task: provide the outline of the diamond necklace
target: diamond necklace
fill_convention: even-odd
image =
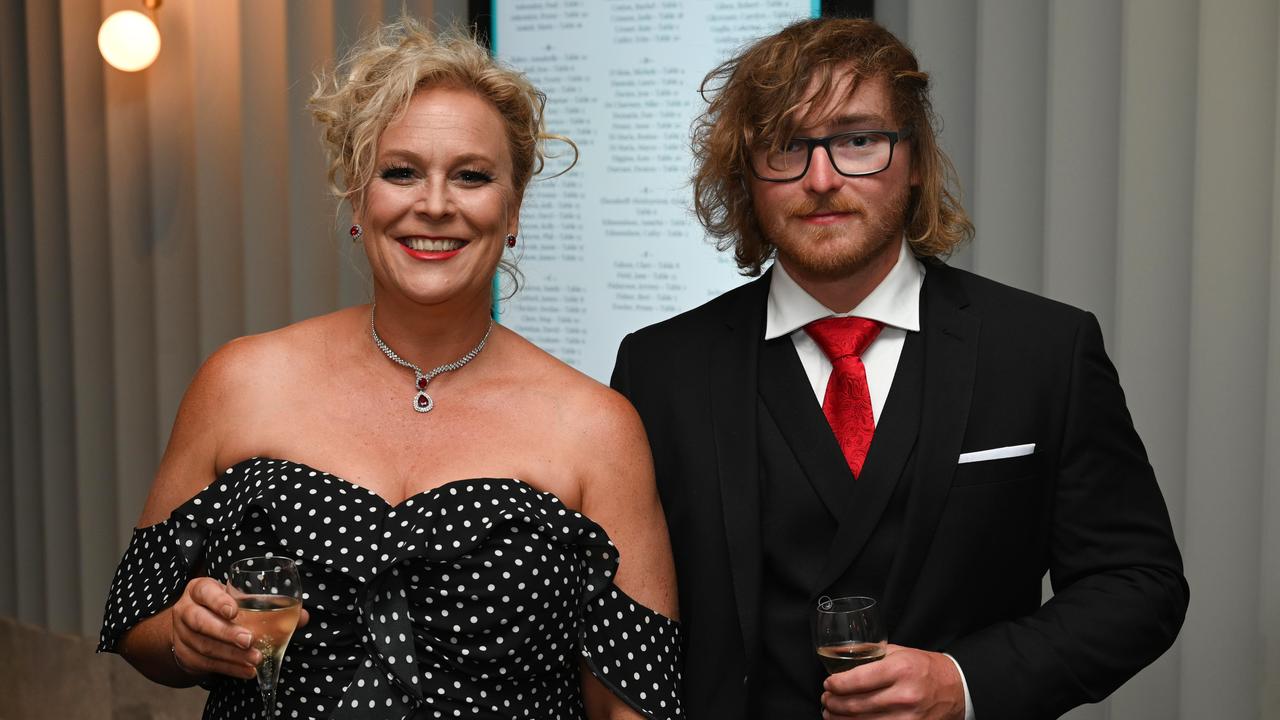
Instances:
[[[371,306],[370,327],[371,336],[375,344],[387,358],[404,367],[414,371],[416,395],[413,404],[413,409],[420,413],[430,412],[434,406],[434,401],[426,391],[428,383],[438,375],[456,370],[464,366],[476,357],[485,346],[494,325],[492,317],[483,337],[478,344],[464,355],[453,362],[438,366],[429,371],[425,372],[418,366],[403,359],[388,346],[378,335],[375,324],[376,304]]]

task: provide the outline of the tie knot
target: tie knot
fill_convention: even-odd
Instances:
[[[834,363],[837,359],[849,356],[859,357],[876,337],[884,325],[881,322],[860,317],[831,317],[812,322],[805,326],[806,331],[820,347],[830,361]]]

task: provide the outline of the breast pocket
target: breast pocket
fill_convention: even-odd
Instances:
[[[1039,451],[1031,454],[1016,457],[985,460],[958,464],[953,479],[952,487],[966,487],[1006,483],[1035,476],[1040,456]]]

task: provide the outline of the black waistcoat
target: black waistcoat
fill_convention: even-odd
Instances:
[[[824,417],[789,337],[763,342],[759,370],[758,455],[760,466],[762,569],[758,658],[748,686],[748,717],[764,720],[820,718],[821,684],[826,675],[811,645],[809,622],[817,597],[859,594],[883,598],[899,537],[910,483],[899,480],[911,477],[913,450],[904,465],[877,461],[888,455],[876,449],[896,436],[912,443],[919,423],[923,354],[919,333],[909,333],[861,477],[854,479]],[[865,546],[851,564],[833,577],[824,573],[839,522],[854,515],[846,512],[855,483],[886,483],[892,494]]]

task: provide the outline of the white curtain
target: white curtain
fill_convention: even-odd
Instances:
[[[1172,515],[1191,586],[1191,608],[1179,641],[1170,652],[1102,704],[1074,711],[1069,718],[1131,720],[1280,718],[1280,219],[1275,202],[1280,190],[1279,73],[1280,13],[1274,0],[879,0],[876,16],[912,44],[934,79],[936,108],[944,120],[943,140],[961,175],[977,230],[975,243],[953,261],[1001,281],[1087,308],[1098,315]]]
[[[352,251],[327,190],[318,134],[304,108],[317,70],[341,54],[362,31],[403,12],[444,23],[466,20],[466,0],[165,0],[157,13],[163,44],[160,60],[144,73],[126,74],[107,67],[97,52],[96,33],[103,18],[119,9],[142,9],[141,0],[0,0],[0,212],[3,218],[0,333],[5,340],[0,365],[0,614],[62,632],[96,635],[110,575],[137,519],[181,396],[196,367],[212,350],[232,338],[365,300],[364,254]]]
[[[1098,315],[1173,516],[1192,589],[1192,606],[1180,640],[1168,654],[1104,703],[1072,712],[1075,720],[1280,719],[1280,288],[1280,123],[1280,9],[1276,0],[879,0],[876,16],[910,43],[933,76],[944,140],[961,176],[978,237],[952,261],[999,280],[1088,308]],[[139,0],[0,0],[0,338],[0,614],[61,632],[95,634],[111,573],[137,517],[182,392],[200,361],[227,339],[363,300],[365,281],[327,195],[316,132],[302,107],[317,69],[373,22],[408,12],[445,21],[466,17],[464,0],[166,0],[159,11],[163,62],[130,76],[105,67],[96,51],[96,28],[108,12],[140,6]]]

